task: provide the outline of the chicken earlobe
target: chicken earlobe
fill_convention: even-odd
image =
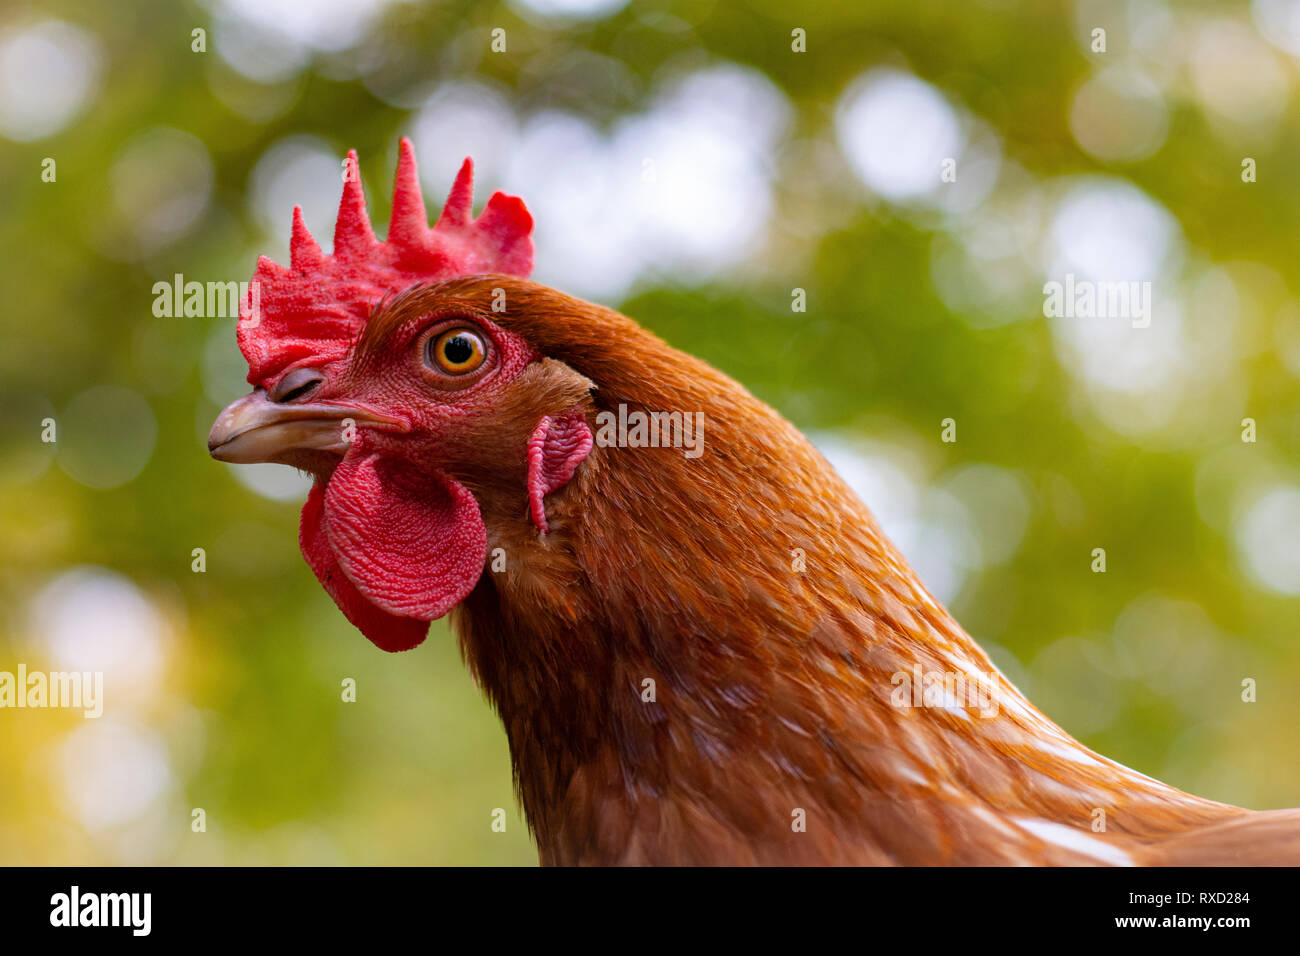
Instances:
[[[545,510],[544,497],[564,486],[573,476],[579,466],[587,457],[593,446],[593,435],[580,408],[560,417],[543,416],[528,442],[528,461],[527,486],[531,519],[541,534],[549,533],[550,529]]]

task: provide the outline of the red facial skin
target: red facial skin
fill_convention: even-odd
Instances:
[[[339,404],[372,410],[398,424],[387,428],[350,427],[345,456],[328,474],[320,473],[303,513],[300,541],[307,561],[346,616],[381,648],[392,651],[409,649],[423,640],[429,621],[443,616],[474,588],[487,557],[487,534],[476,497],[455,475],[464,463],[464,425],[483,411],[490,420],[493,401],[538,355],[524,341],[469,310],[443,309],[383,327],[370,326],[353,353],[353,359],[304,398],[314,403]],[[446,372],[430,355],[430,345],[446,332],[461,329],[477,334],[485,346],[480,365],[465,372]],[[547,491],[562,486],[563,464],[555,463]]]
[[[249,296],[242,306],[238,335],[255,392],[223,413],[209,441],[215,455],[232,460],[273,460],[295,465],[318,477],[301,514],[300,544],[310,566],[348,618],[386,651],[408,649],[423,640],[429,620],[440,617],[468,594],[482,573],[488,538],[473,485],[485,454],[500,461],[515,458],[466,432],[466,423],[488,419],[495,400],[539,354],[523,340],[494,324],[482,304],[418,300],[411,308],[408,293],[438,279],[481,273],[527,276],[532,267],[531,217],[519,199],[495,193],[477,220],[472,215],[472,164],[466,159],[437,223],[429,228],[411,144],[401,141],[388,240],[378,241],[368,220],[355,153],[350,153],[331,254],[323,253],[295,208],[289,269],[261,258]],[[539,424],[569,409],[540,409],[529,426],[544,436],[530,463],[533,473],[518,480],[538,528],[546,530],[543,496],[565,483],[591,447],[584,420],[561,416],[553,428]],[[462,326],[483,342],[482,363],[464,371],[444,369],[431,359],[426,346],[445,331]],[[525,460],[527,440],[519,440],[518,459]],[[266,425],[288,440],[276,445]]]

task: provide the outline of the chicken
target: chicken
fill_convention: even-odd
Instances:
[[[496,193],[476,220],[471,215],[472,167],[467,159],[435,227],[428,226],[411,145],[402,140],[388,241],[374,238],[352,152],[330,256],[323,253],[294,210],[290,268],[261,259],[238,328],[254,391],[223,410],[210,435],[211,455],[228,462],[281,461],[316,477],[302,513],[300,543],[307,562],[348,619],[384,651],[408,650],[424,640],[430,621],[449,614],[468,666],[505,724],[519,797],[544,864],[1192,864],[1300,862],[1300,811],[1252,812],[1189,795],[1093,753],[1031,706],[921,583],[865,507],[796,428],[721,372],[669,346],[621,314],[531,282],[531,219],[521,201]],[[695,422],[692,448],[670,447]],[[659,441],[647,440],[646,422],[660,425]]]

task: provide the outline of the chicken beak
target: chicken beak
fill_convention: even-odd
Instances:
[[[228,405],[218,416],[209,435],[208,446],[212,458],[231,463],[275,462],[298,465],[307,456],[325,454],[342,458],[357,427],[364,425],[393,428],[402,423],[366,409],[321,403],[282,404],[271,401],[264,389],[258,389]]]

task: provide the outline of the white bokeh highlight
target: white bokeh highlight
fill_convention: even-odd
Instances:
[[[252,80],[268,84],[287,80],[303,70],[316,52],[330,53],[350,48],[363,40],[374,22],[388,5],[389,0],[316,0],[306,3],[295,0],[208,0],[213,14],[213,44],[218,55],[233,69]]]
[[[251,209],[273,246],[265,252],[275,261],[287,264],[293,206],[300,205],[303,210],[304,222],[325,251],[330,251],[339,201],[343,186],[344,157],[323,140],[306,135],[286,137],[269,147],[253,166],[247,193]],[[362,160],[363,175],[368,167]]]
[[[106,715],[150,701],[163,677],[171,635],[167,620],[131,579],[118,572],[98,566],[77,566],[60,573],[37,592],[29,606],[29,629],[36,643],[33,651],[55,671],[103,672]]]
[[[39,140],[59,132],[83,113],[93,99],[102,67],[102,51],[100,41],[84,29],[58,20],[45,20],[33,24],[7,27],[0,34],[0,136],[20,143]]]
[[[87,723],[64,736],[53,755],[57,791],[66,812],[85,828],[93,832],[128,824],[151,813],[176,785],[165,745],[153,730],[134,724],[105,719]]]
[[[960,160],[965,143],[960,116],[938,89],[909,73],[891,68],[876,68],[854,82],[842,96],[836,109],[835,124],[840,145],[857,175],[870,190],[890,201],[901,202],[924,198],[940,189],[942,165],[947,159]]]
[[[1300,595],[1300,518],[1300,487],[1293,485],[1277,485],[1266,490],[1247,506],[1233,529],[1239,562],[1256,582],[1269,591],[1290,596]]]
[[[510,5],[521,12],[538,14],[545,18],[553,18],[577,20],[593,20],[606,18],[618,12],[628,5],[629,0],[509,0]]]
[[[479,207],[495,189],[525,197],[535,221],[536,280],[577,295],[609,301],[624,296],[641,276],[687,282],[741,269],[754,259],[766,238],[774,210],[775,152],[786,134],[792,110],[783,93],[759,72],[730,63],[718,63],[663,81],[644,110],[622,118],[607,132],[577,114],[548,110],[518,118],[501,94],[479,83],[463,83],[441,88],[418,113],[411,135],[420,159],[422,183],[431,203],[440,202],[465,155],[474,157]]]

